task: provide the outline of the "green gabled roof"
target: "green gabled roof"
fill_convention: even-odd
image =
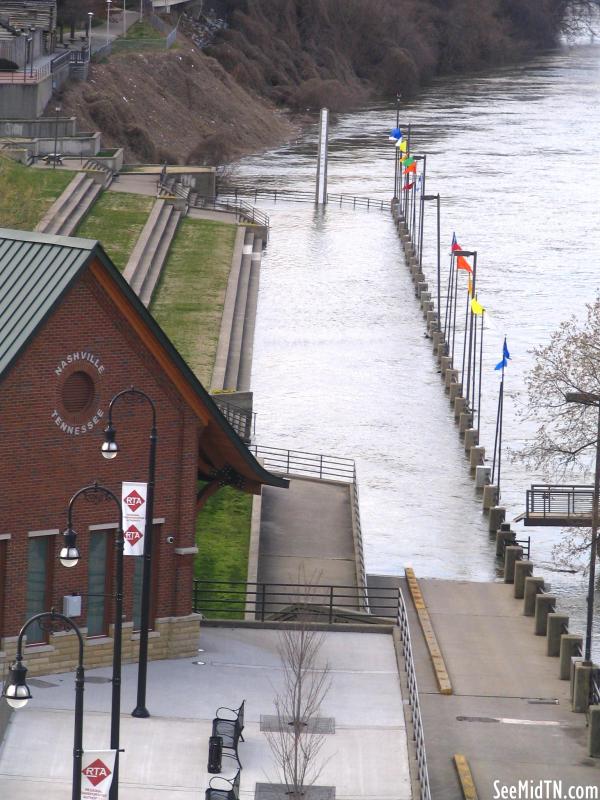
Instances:
[[[98,243],[92,240],[72,238],[5,229],[0,229],[0,377],[26,344],[89,259]]]
[[[279,487],[287,487],[289,482],[268,472],[254,457],[225,418],[214,401],[166,335],[104,251],[99,242],[87,239],[0,228],[0,379],[34,335],[46,318],[53,312],[62,297],[85,268],[96,258],[101,262],[140,316],[162,345],[196,393],[202,400],[212,418],[257,477],[260,482]]]

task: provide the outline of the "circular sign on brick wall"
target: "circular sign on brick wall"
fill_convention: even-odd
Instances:
[[[104,364],[96,354],[90,351],[81,350],[69,353],[55,365],[54,374],[57,380],[55,406],[51,415],[52,422],[65,434],[75,436],[83,435],[93,430],[101,421],[104,416],[99,399],[99,390],[105,370]]]

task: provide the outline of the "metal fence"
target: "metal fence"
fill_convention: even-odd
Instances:
[[[242,200],[234,197],[218,196],[198,196],[191,202],[191,206],[202,209],[233,213],[249,222],[268,228],[270,227],[270,218],[265,212]]]
[[[66,65],[70,64],[71,58],[71,51],[67,51],[52,59],[50,66],[51,72],[55,72]]]
[[[248,442],[250,441],[255,431],[256,413],[248,409],[244,409],[223,399],[218,395],[211,396],[223,415],[243,441]]]
[[[402,591],[399,590],[397,623],[399,627],[406,672],[414,739],[420,791],[420,800],[431,800],[431,796],[424,735],[420,707],[419,695],[410,634],[407,610]]]
[[[0,84],[34,84],[39,82],[47,77],[51,74],[51,62],[49,61],[41,67],[37,68],[11,71],[0,71]]]
[[[335,456],[254,444],[249,447],[254,456],[262,461],[266,469],[270,471],[309,477],[328,478],[351,483],[356,482],[356,472],[354,460]]]
[[[253,197],[255,201],[261,196],[275,203],[279,201],[311,203],[316,203],[315,191],[306,191],[263,187],[223,187],[223,191],[218,194],[218,196],[238,198],[239,197]],[[357,196],[346,194],[327,193],[326,198],[328,204],[334,204],[340,207],[347,207],[388,211],[389,207],[389,200]]]
[[[586,485],[532,485],[530,490],[526,491],[526,512],[525,523],[531,515],[533,524],[540,524],[540,520],[546,519],[553,524],[561,520],[568,520],[564,524],[581,525],[590,524],[594,492],[593,487]]]
[[[193,580],[193,611],[214,619],[252,617],[258,620],[279,619],[300,615],[331,624],[342,616],[365,612],[364,599],[367,594],[366,586],[319,584],[309,584],[219,581]],[[377,606],[377,616],[395,622],[399,615],[397,591],[381,590],[368,590],[372,605]]]
[[[600,705],[600,668],[594,668],[591,675],[590,696],[590,705]]]
[[[523,560],[530,560],[531,552],[531,537],[527,537],[527,539],[518,539],[515,537],[508,539],[503,539],[500,546],[501,550],[500,558],[503,560],[505,556],[505,550],[507,546],[520,546],[523,550]]]

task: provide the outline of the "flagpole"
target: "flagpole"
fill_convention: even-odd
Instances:
[[[473,334],[473,318],[474,314],[470,308],[470,302],[469,305],[470,312],[469,325],[469,337],[468,362],[467,385],[465,395],[467,403],[469,403],[469,392],[471,381],[472,344]],[[477,259],[477,251],[473,251],[473,266],[472,277],[473,275],[471,290],[471,297],[475,297],[476,291],[476,281]]]
[[[453,322],[452,345],[452,350],[453,368],[456,368],[454,364],[455,343],[456,333],[457,308],[458,292],[458,271],[456,267],[456,261],[455,259],[454,280],[454,305]]]
[[[470,296],[467,287],[467,299],[465,313],[465,327],[464,331],[463,352],[461,367],[461,382],[463,385],[463,390],[465,383],[465,368],[466,364],[467,344],[468,320],[469,310],[469,304]]]
[[[502,398],[503,378],[502,378],[499,391],[498,399],[497,412],[495,432],[494,449],[492,468],[492,476],[491,481],[493,485],[494,483],[496,471],[496,459],[497,455],[498,439],[500,419],[500,413]]]
[[[498,452],[498,463],[497,492],[497,503],[500,499],[501,473],[502,436],[503,428],[503,405],[504,383],[504,375],[505,365],[503,362],[500,393],[501,398],[500,409],[499,431]],[[504,356],[502,361],[505,362]]]
[[[479,437],[480,427],[480,415],[481,405],[482,383],[482,372],[483,350],[484,326],[484,322],[485,308],[481,315],[481,320],[480,350],[479,369],[479,387],[478,392],[477,415],[477,424],[476,428]]]
[[[397,200],[399,196],[398,191],[398,173],[400,148],[394,145],[395,158],[394,183],[394,200]],[[401,98],[401,94],[397,92],[396,97],[396,129],[399,129],[400,103]]]
[[[450,338],[449,331],[450,327],[449,322],[449,314],[451,316],[452,307],[451,304],[453,284],[453,257],[451,252],[448,276],[448,281],[446,289],[446,294],[445,315],[443,332],[444,330],[444,341],[448,343]]]
[[[404,201],[404,216],[406,221],[407,227],[409,224],[409,194],[407,188],[406,190],[403,185]],[[410,121],[408,125],[407,136],[407,148],[406,155],[410,157],[411,151],[411,125]],[[400,179],[402,182],[402,170],[400,170]]]
[[[419,249],[419,266],[422,270],[423,255],[424,221],[424,215],[425,201],[424,199],[426,191],[426,156],[424,153],[423,158],[423,169],[421,179],[420,211]]]
[[[477,361],[477,317],[471,307],[471,319],[473,330],[473,348],[472,371],[472,383],[471,387],[472,397],[472,401],[470,406],[472,415],[475,408],[475,393],[476,383]],[[476,295],[472,296],[476,299]],[[467,398],[467,402],[469,402],[469,398]]]

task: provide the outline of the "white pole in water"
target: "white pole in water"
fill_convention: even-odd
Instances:
[[[317,173],[316,178],[316,191],[315,202],[319,205],[327,205],[327,173],[328,151],[328,108],[322,108],[320,114],[320,119],[318,139]]]
[[[126,11],[126,0],[123,0],[123,7],[122,11],[123,21],[123,37],[127,36],[126,35],[127,28],[126,21],[127,12]]]

